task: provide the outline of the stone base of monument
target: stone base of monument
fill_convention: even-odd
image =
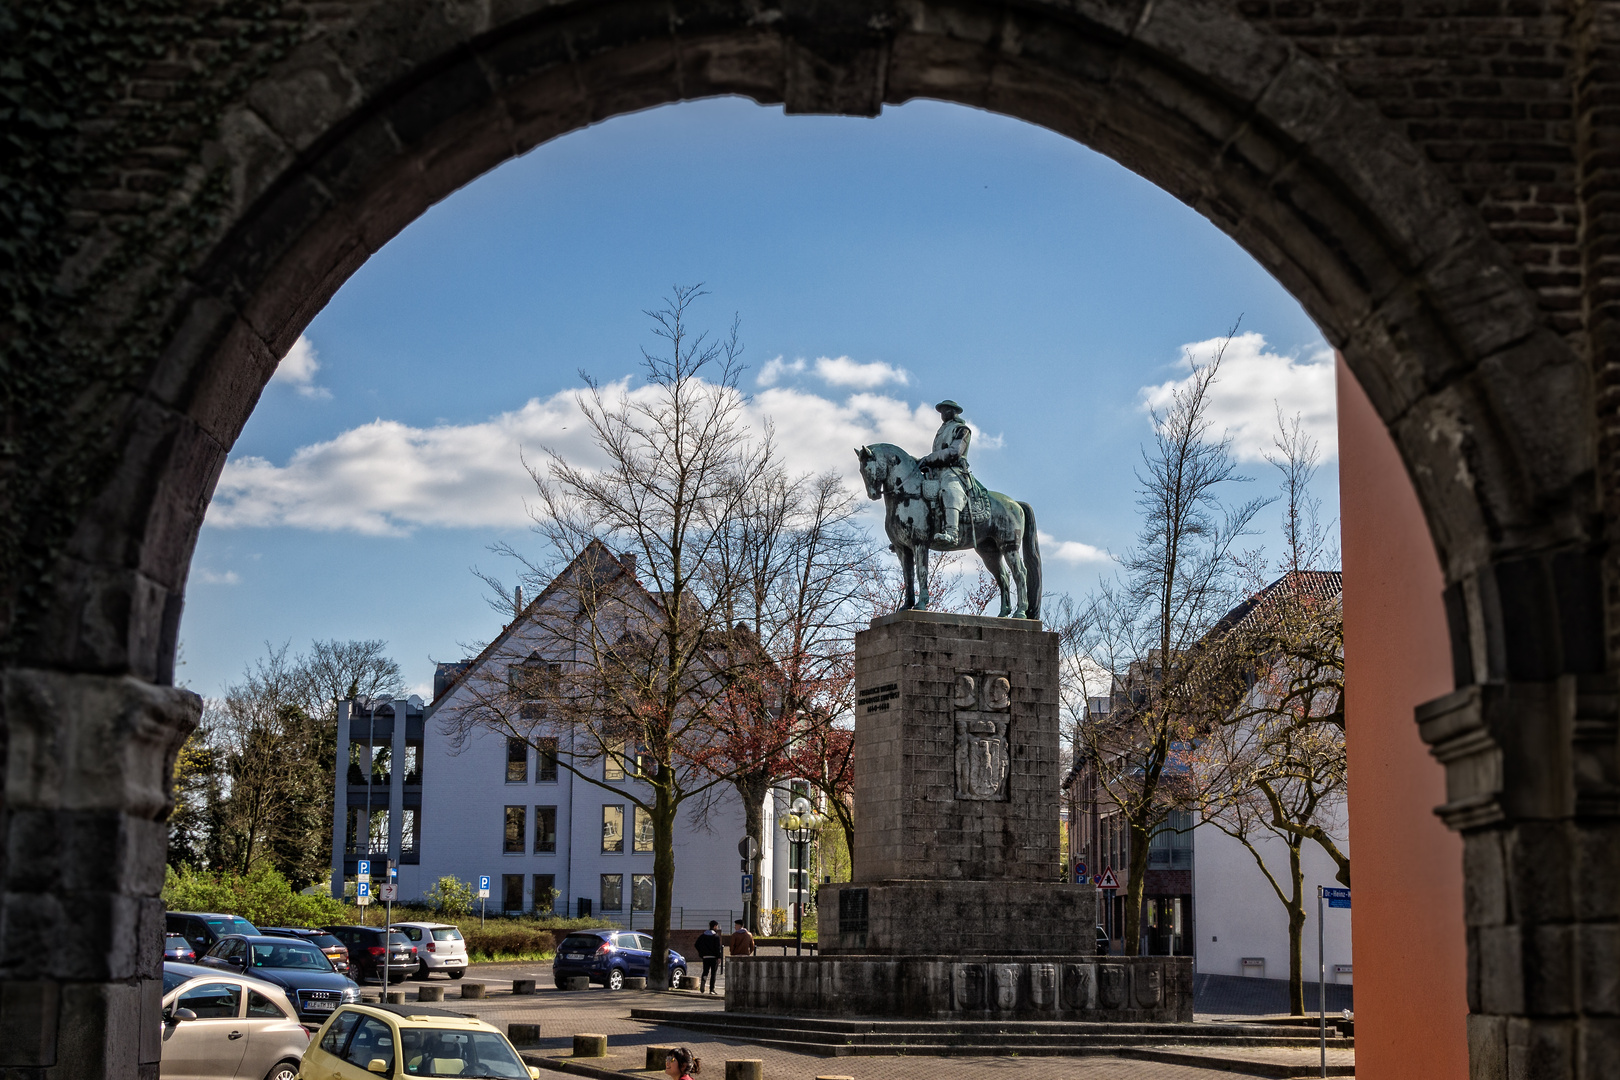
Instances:
[[[1008,881],[893,880],[823,885],[817,890],[819,951],[821,955],[935,955],[944,947],[969,955],[1091,955],[1096,951],[1096,888],[1057,882]]]
[[[1193,1021],[1192,960],[1185,957],[1101,957],[1094,955],[838,955],[814,957],[732,957],[727,964],[725,1009],[729,1012],[791,1016],[902,1018],[930,1020],[1105,1021],[1132,1023]]]

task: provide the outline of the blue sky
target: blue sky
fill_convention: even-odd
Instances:
[[[635,373],[641,346],[654,344],[643,309],[657,307],[674,283],[707,285],[695,322],[722,331],[739,314],[756,416],[771,416],[795,465],[853,470],[853,435],[925,445],[937,399],[955,397],[978,433],[972,462],[986,485],[1034,503],[1047,540],[1048,590],[1084,593],[1134,534],[1134,473],[1149,427],[1143,401],[1180,375],[1184,347],[1219,337],[1240,314],[1246,336],[1232,350],[1214,415],[1233,432],[1256,490],[1272,488],[1271,468],[1255,457],[1268,440],[1276,401],[1304,415],[1328,454],[1318,485],[1330,515],[1337,504],[1331,368],[1320,334],[1295,301],[1250,257],[1194,211],[1100,155],[1048,131],[992,114],[926,101],[888,109],[881,118],[784,117],[780,109],[727,99],[660,108],[575,132],[500,167],[435,206],[353,275],[287,356],[235,447],[198,543],[183,622],[181,681],[215,695],[269,642],[303,648],[314,638],[383,637],[414,689],[430,683],[433,660],[453,659],[498,626],[469,568],[502,569],[486,548],[497,539],[528,545],[518,447],[568,446],[569,398],[581,369],[610,382]]]

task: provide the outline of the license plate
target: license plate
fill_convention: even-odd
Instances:
[[[462,959],[456,958],[450,958],[445,960],[445,964],[448,966],[458,965],[464,962]]]
[[[334,1011],[336,1007],[336,1002],[323,1000],[315,1000],[307,1002],[307,1010],[313,1012],[330,1011]]]
[[[566,954],[566,958],[572,960],[581,960],[585,958],[584,953],[572,953],[570,954]]]

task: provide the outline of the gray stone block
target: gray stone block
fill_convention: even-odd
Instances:
[[[537,1023],[509,1023],[507,1029],[508,1040],[518,1049],[538,1046],[542,1040],[541,1025]]]
[[[475,982],[462,982],[460,989],[462,999],[477,999],[485,997],[486,984]]]
[[[444,1001],[445,988],[441,986],[433,986],[423,985],[417,989],[417,1001],[422,1002],[440,1002]]]

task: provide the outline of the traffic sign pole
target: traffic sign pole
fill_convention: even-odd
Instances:
[[[1326,1029],[1325,1022],[1325,967],[1324,952],[1325,948],[1324,899],[1324,888],[1318,885],[1319,966],[1320,1051],[1322,1076],[1325,1078],[1327,1074],[1325,1050]]]
[[[485,915],[487,908],[487,899],[489,895],[491,879],[489,875],[481,875],[478,880],[478,896],[481,900],[480,919],[480,930],[484,928]]]

